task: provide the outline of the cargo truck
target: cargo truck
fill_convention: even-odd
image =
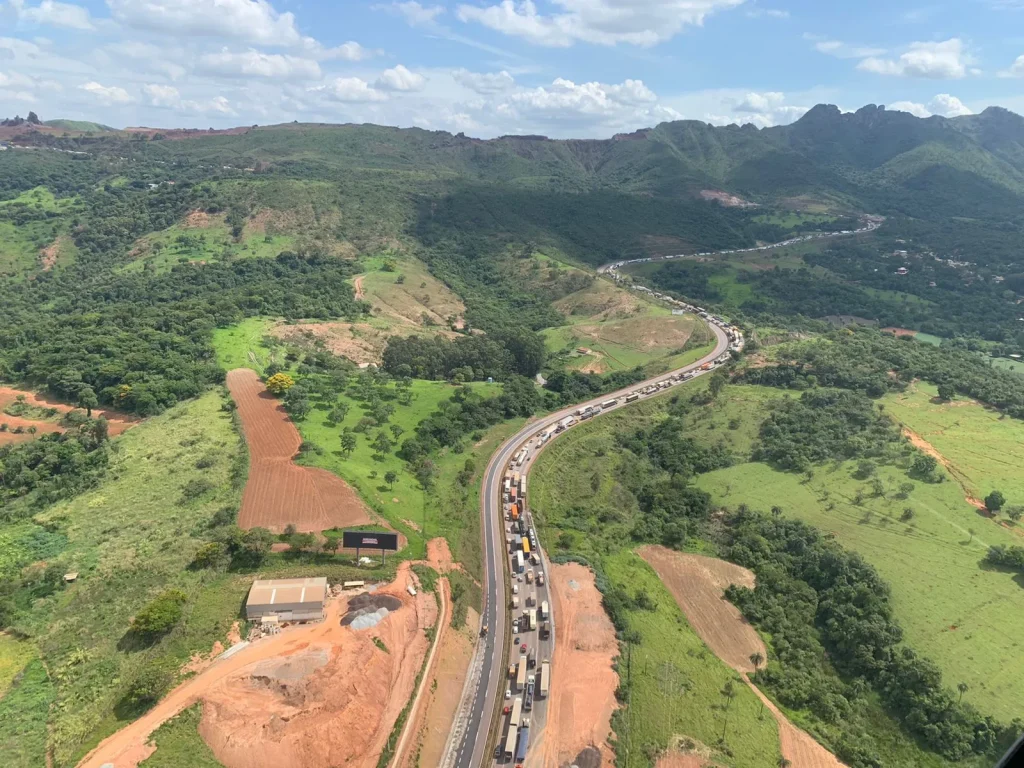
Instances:
[[[540,636],[542,640],[550,638],[550,623],[546,621],[541,626]]]
[[[537,585],[543,586],[545,582],[544,571],[537,571]]]
[[[526,572],[526,583],[531,584],[533,581],[533,572],[534,571],[530,570]],[[521,560],[524,553],[520,552],[519,555]]]
[[[599,407],[603,410],[606,410],[618,404],[618,399],[611,399],[601,403]]]
[[[540,618],[546,621],[549,617],[548,613],[549,609],[548,601],[542,601],[540,609]]]
[[[509,493],[511,486],[511,479],[506,475],[504,479],[503,486],[503,490],[505,493]]]
[[[506,761],[511,761],[515,758],[518,733],[518,728],[515,726],[509,726],[508,734],[505,743],[504,757]]]
[[[516,551],[516,564],[517,572],[521,574],[525,571],[525,562],[524,557],[522,551]]]
[[[524,719],[523,724],[519,733],[519,739],[518,750],[516,754],[516,761],[525,761],[529,748],[530,724],[528,719]]]
[[[536,609],[529,609],[527,613],[528,617],[528,625],[530,631],[535,631],[537,628],[537,613]]]
[[[523,698],[521,697],[516,697],[512,706],[510,716],[509,725],[518,727],[521,723],[522,714]]]
[[[521,542],[523,551],[525,555],[529,555],[531,550],[530,543],[528,538],[522,538]]]
[[[522,653],[517,669],[516,688],[517,692],[525,691],[527,679],[527,666],[526,655]]]
[[[550,681],[550,666],[549,662],[546,658],[541,665],[540,678],[540,688],[539,695],[543,698],[547,698]]]
[[[626,403],[631,403],[636,401],[640,398],[640,394],[635,392],[628,395],[625,399]]]

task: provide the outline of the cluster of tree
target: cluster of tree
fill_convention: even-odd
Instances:
[[[939,668],[902,644],[903,633],[892,612],[889,588],[870,565],[804,523],[742,510],[730,519],[726,532],[728,559],[754,570],[758,576],[755,590],[732,586],[726,593],[752,623],[770,636],[779,661],[770,663],[758,676],[786,706],[810,710],[833,742],[838,756],[854,768],[883,765],[867,714],[870,692],[877,694],[888,711],[897,717],[905,731],[929,749],[955,762],[974,754],[994,756],[1005,750],[1024,726],[1019,720],[1007,726],[983,715],[944,686]],[[821,661],[826,654],[843,679],[831,675]]]
[[[899,441],[899,431],[893,422],[882,415],[871,400],[864,395],[853,391],[824,388],[817,388],[805,392],[798,398],[782,398],[772,408],[771,412],[761,425],[759,432],[760,440],[752,456],[756,460],[765,461],[785,470],[804,471],[813,464],[833,460],[880,456]]]
[[[676,416],[671,416],[651,428],[641,428],[619,437],[620,444],[638,456],[645,457],[655,466],[668,473],[673,478],[685,478],[733,465],[733,456],[727,447],[721,444],[709,447],[701,444],[687,434],[683,420]]]
[[[989,548],[984,559],[987,564],[1001,568],[1005,568],[1024,572],[1024,547],[1012,545],[997,545]]]
[[[7,127],[19,127],[26,124],[33,125],[40,125],[41,122],[34,111],[29,111],[27,117],[23,118],[17,115],[13,118],[6,118],[0,121],[0,126]]]
[[[441,404],[439,409],[417,425],[416,434],[402,442],[398,455],[415,467],[419,466],[441,448],[459,445],[467,435],[510,418],[530,416],[543,405],[542,397],[532,380],[522,377],[512,377],[505,382],[502,394],[488,398],[466,388],[458,388],[449,401]]]
[[[253,259],[201,267],[180,266],[165,275],[93,273],[75,268],[44,274],[25,284],[0,283],[0,298],[8,312],[0,336],[0,378],[46,385],[57,397],[78,403],[87,386],[103,404],[148,415],[199,393],[206,386],[224,379],[211,348],[212,329],[256,314],[294,318],[358,317],[366,305],[356,301],[348,279],[354,268],[350,262],[330,257],[301,257],[287,251],[274,259]]]
[[[742,379],[748,383],[795,389],[805,389],[816,384],[860,391],[871,397],[879,397],[890,391],[901,391],[916,377],[944,386],[947,394],[958,393],[972,397],[997,408],[1016,418],[1024,418],[1024,378],[1014,372],[993,367],[988,360],[973,352],[953,345],[936,346],[916,341],[910,337],[894,337],[868,328],[837,330],[827,336],[828,343],[806,342],[786,345],[780,364],[745,371]]]
[[[605,393],[622,389],[647,378],[648,374],[639,366],[634,369],[611,372],[606,374],[584,373],[577,371],[556,371],[551,374],[544,385],[547,390],[559,394],[558,403],[563,406],[588,400]]]
[[[95,484],[105,471],[109,459],[107,447],[108,427],[106,420],[101,418],[96,420],[84,419],[64,432],[50,433],[24,443],[10,443],[0,447],[0,509],[15,498],[31,496],[31,508],[41,507],[63,498],[68,498]],[[30,508],[21,505],[12,508],[8,506],[1,516],[9,518],[15,514],[22,516],[32,513]]]
[[[488,379],[503,380],[511,375],[534,376],[544,363],[544,343],[540,336],[531,330],[522,328],[504,328],[492,335],[470,335],[454,338],[415,336],[390,338],[382,357],[382,366],[385,371],[398,376],[437,380],[452,380],[458,382]]]

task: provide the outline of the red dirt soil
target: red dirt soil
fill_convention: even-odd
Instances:
[[[898,337],[906,336],[913,337],[917,335],[918,331],[897,327],[886,327],[879,330],[884,332],[888,332],[893,334]]]
[[[340,478],[324,469],[300,467],[293,460],[301,443],[300,434],[276,399],[268,392],[255,372],[249,369],[237,369],[227,373],[227,386],[237,405],[250,455],[249,477],[244,492],[238,523],[241,528],[263,527],[279,533],[289,524],[294,524],[299,532],[317,532],[333,528],[363,525],[372,522],[365,507],[354,490]]]
[[[614,755],[607,741],[611,728],[611,717],[616,706],[615,691],[618,685],[618,677],[611,664],[619,652],[614,628],[603,608],[593,572],[582,564],[570,563],[564,565],[550,565],[549,577],[557,626],[557,641],[551,665],[552,676],[547,719],[539,745],[544,748],[531,751],[541,762],[528,761],[527,765],[548,768],[567,765],[587,747],[594,746],[601,752],[601,766],[614,766]]]
[[[433,596],[422,592],[414,599],[405,591],[413,576],[407,564],[400,568],[395,582],[377,593],[396,596],[403,604],[373,628],[359,631],[339,625],[350,595],[329,601],[325,622],[289,628],[279,634],[263,638],[180,685],[141,718],[105,740],[79,763],[80,768],[98,768],[110,762],[116,768],[134,768],[156,749],[147,742],[155,728],[200,699],[204,704],[199,732],[226,768],[305,768],[309,766],[345,766],[349,768],[374,768],[393,726],[409,698],[428,647],[424,629],[437,623],[437,608]],[[373,642],[377,636],[388,649],[387,653]]]
[[[8,424],[8,431],[0,433],[0,444],[16,443],[31,440],[39,434],[66,431],[58,423],[54,422],[6,415],[3,410],[16,401],[19,395],[23,395],[27,404],[43,408],[54,408],[63,414],[79,409],[72,406],[29,391],[0,386],[0,423]],[[117,436],[141,421],[139,418],[111,410],[93,409],[93,417],[105,417],[109,424],[109,436]],[[35,426],[37,430],[36,436],[27,433],[15,434],[11,431],[19,426],[26,427]]]
[[[845,768],[834,756],[807,734],[793,725],[747,678],[747,673],[755,671],[749,657],[756,652],[766,657],[766,649],[761,639],[736,608],[723,597],[724,589],[732,583],[752,588],[756,585],[754,574],[745,568],[710,557],[679,553],[660,546],[644,546],[637,552],[657,573],[677,602],[695,631],[719,658],[742,675],[747,684],[772,712],[778,722],[782,755],[791,761],[793,768]],[[695,763],[663,763],[659,761],[658,767],[699,765]]]

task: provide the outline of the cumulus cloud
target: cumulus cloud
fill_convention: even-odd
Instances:
[[[19,20],[31,23],[80,30],[90,30],[94,29],[88,10],[76,5],[50,0],[42,0],[38,6],[28,6],[24,0],[11,0],[8,4]]]
[[[356,77],[339,77],[327,84],[310,88],[310,93],[319,93],[335,101],[346,103],[358,103],[384,101],[388,98],[386,94],[379,91],[370,86],[366,81]]]
[[[198,62],[198,69],[205,73],[232,77],[245,76],[284,79],[318,79],[321,75],[321,70],[317,62],[311,59],[279,54],[268,54],[252,49],[242,52],[232,52],[224,48],[221,52],[202,55]]]
[[[733,109],[736,114],[729,116],[714,114],[706,115],[707,120],[715,124],[750,123],[760,127],[768,127],[793,122],[807,111],[809,107],[787,104],[786,94],[782,92],[749,92],[736,102]]]
[[[502,0],[498,5],[480,6],[462,4],[457,7],[456,16],[462,22],[473,22],[510,36],[522,38],[534,44],[550,47],[569,47],[578,41],[606,45],[626,44],[649,47],[670,39],[687,26],[702,24],[705,18],[715,12],[740,6],[745,0],[552,0],[563,11],[547,15],[539,12],[533,0]]]
[[[921,118],[926,118],[937,115],[949,118],[973,114],[972,110],[962,103],[960,99],[949,94],[938,94],[926,105],[921,103],[906,101],[899,101],[888,105],[888,109],[907,112]]]
[[[813,35],[805,35],[804,38],[813,42],[815,50],[821,53],[839,58],[856,58],[877,57],[886,53],[886,49],[874,47],[852,44],[832,39],[823,39]]]
[[[303,39],[296,26],[294,15],[290,12],[278,13],[267,0],[162,0],[106,0],[116,21],[134,28],[175,35],[214,36],[240,40],[254,44],[289,46],[301,43]]]
[[[480,94],[491,94],[507,91],[515,85],[514,77],[506,71],[495,73],[476,73],[461,68],[452,73],[453,78],[460,84]]]
[[[130,103],[133,99],[125,89],[118,86],[105,86],[95,81],[91,81],[78,86],[79,89],[92,95],[103,104],[109,106]]]
[[[236,116],[237,112],[232,107],[228,99],[220,95],[204,100],[183,99],[179,91],[176,87],[160,84],[145,84],[142,89],[143,94],[147,97],[150,105],[155,107],[173,109],[187,114],[206,115]]]
[[[380,90],[404,92],[421,90],[426,81],[425,77],[408,69],[400,64],[395,67],[384,71],[374,83],[374,87]]]
[[[612,116],[628,107],[656,102],[656,95],[639,80],[627,80],[617,86],[593,82],[578,84],[566,79],[558,78],[550,86],[525,89],[511,95],[504,105],[507,110],[519,114],[544,115],[554,119],[583,115],[598,116]]]
[[[936,79],[960,79],[965,77],[973,60],[967,53],[961,40],[956,37],[942,42],[916,42],[911,44],[908,50],[896,59],[889,59],[872,56],[864,59],[857,65],[860,70],[884,75]]]
[[[1024,55],[1020,55],[1008,69],[999,72],[999,77],[1010,78],[1024,78]]]
[[[318,44],[314,46],[312,52],[322,59],[339,59],[345,61],[355,62],[370,58],[381,52],[368,49],[353,41],[349,41],[339,46],[332,48],[323,48]]]
[[[736,110],[762,113],[770,111],[783,105],[785,98],[785,94],[781,92],[773,92],[759,93],[751,92],[737,105]]]

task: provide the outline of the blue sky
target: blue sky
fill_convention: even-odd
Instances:
[[[343,0],[0,0],[0,113],[90,119],[114,125],[218,127],[291,121],[366,122],[444,130],[485,137],[508,133],[541,133],[556,137],[602,137],[674,119],[696,119],[718,124],[750,122],[760,127],[791,122],[816,103],[827,102],[849,111],[871,102],[922,116],[968,114],[996,104],[1024,113],[1024,0],[952,0],[945,2],[810,0],[467,0],[354,2]]]

